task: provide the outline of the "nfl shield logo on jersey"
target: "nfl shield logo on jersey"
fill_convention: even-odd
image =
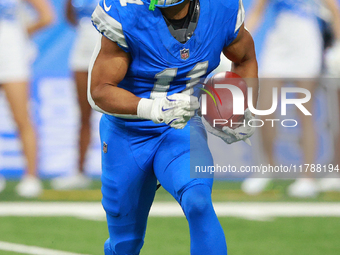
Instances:
[[[189,53],[189,49],[185,49],[185,48],[181,50],[180,51],[181,59],[185,60],[189,58],[190,54]]]
[[[108,146],[106,142],[104,142],[103,145],[103,152],[106,153],[107,153],[108,150]]]

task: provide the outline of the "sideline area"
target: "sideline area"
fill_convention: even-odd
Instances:
[[[276,217],[340,217],[340,203],[338,202],[251,202],[215,202],[214,205],[217,215],[221,217],[235,217],[253,220],[270,220]],[[69,216],[91,220],[105,220],[105,213],[100,202],[0,202],[0,217],[10,216],[29,217],[65,217]],[[151,209],[150,216],[157,217],[185,217],[179,205],[175,202],[155,202]]]

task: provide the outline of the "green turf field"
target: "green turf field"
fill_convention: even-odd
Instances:
[[[230,217],[219,217],[225,231],[230,255],[285,255],[289,254],[296,255],[340,255],[339,239],[340,235],[340,217],[309,217],[277,218],[267,221],[255,221]],[[0,242],[6,242],[46,248],[84,254],[98,255],[103,253],[103,244],[108,236],[105,221],[88,220],[71,217],[7,217],[0,217]],[[187,223],[184,217],[150,217],[144,247],[140,255],[190,255],[189,240],[189,233]],[[263,202],[270,203],[275,201],[286,202],[304,202],[311,203],[321,201],[340,202],[340,193],[325,193],[314,199],[305,200],[289,198],[284,191],[291,181],[276,181],[264,194],[254,197],[244,195],[240,190],[240,183],[234,182],[230,183],[216,182],[213,194],[214,201]],[[59,192],[49,189],[49,183],[44,183],[46,189],[44,195],[34,201],[99,201],[101,197],[99,181],[94,183],[92,190],[80,191],[69,191]],[[6,190],[0,194],[0,208],[3,201],[27,201],[20,198],[13,192],[16,182],[8,182]],[[161,188],[157,193],[155,201],[168,201],[173,199]],[[0,244],[0,255],[24,254],[1,250]]]
[[[228,242],[229,254],[234,255],[282,255],[292,254],[305,255],[336,255],[340,254],[339,238],[340,234],[340,218],[280,218],[267,222],[251,221],[234,218],[224,218],[220,218]],[[55,217],[51,218],[0,217],[0,240],[10,242],[81,253],[97,255],[103,253],[103,243],[107,237],[106,222],[100,222],[70,218]],[[185,218],[164,218],[150,217],[142,255],[189,255],[189,236],[187,224]],[[18,253],[0,251],[2,255],[11,255]]]

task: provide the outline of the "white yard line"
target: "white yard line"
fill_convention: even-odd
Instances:
[[[60,250],[48,249],[35,246],[28,246],[26,245],[13,243],[5,242],[0,241],[0,250],[7,251],[15,252],[24,254],[39,255],[87,255],[85,254],[73,253],[69,252],[61,251]]]
[[[321,202],[313,203],[302,203],[280,202],[218,202],[213,205],[218,216],[232,217],[236,217],[254,220],[266,220],[278,217],[340,217],[340,203],[325,203]],[[160,217],[183,216],[183,213],[180,207],[174,203],[166,203],[160,202],[154,204],[149,215]]]
[[[303,202],[229,202],[218,202],[213,204],[218,216],[239,217],[249,219],[258,220],[269,219],[277,217],[340,217],[340,203],[320,202],[311,203]],[[93,220],[105,220],[105,214],[100,202],[0,202],[0,216],[33,216],[37,217],[44,216],[48,217],[57,216],[68,216],[88,219]],[[174,202],[154,202],[149,216],[162,217],[184,217],[183,213],[179,205]]]
[[[99,217],[105,217],[105,213],[102,207],[100,202],[0,202],[0,216],[37,216],[35,217],[43,216],[50,217],[57,216],[63,216],[86,217],[86,216],[94,218]]]

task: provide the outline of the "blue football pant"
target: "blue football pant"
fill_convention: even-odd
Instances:
[[[106,255],[138,255],[143,245],[148,214],[155,195],[157,178],[162,185],[178,202],[181,206],[189,223],[191,242],[191,255],[227,255],[227,250],[224,233],[213,208],[211,198],[212,179],[190,179],[190,168],[194,165],[213,165],[212,158],[206,142],[206,133],[199,118],[195,118],[182,131],[168,128],[157,133],[150,134],[148,130],[142,131],[130,126],[121,120],[111,121],[103,114],[100,127],[102,145],[107,144],[107,152],[102,154],[102,166],[103,170],[102,179],[103,206],[107,215],[107,221],[110,237],[106,242],[104,248]]]

